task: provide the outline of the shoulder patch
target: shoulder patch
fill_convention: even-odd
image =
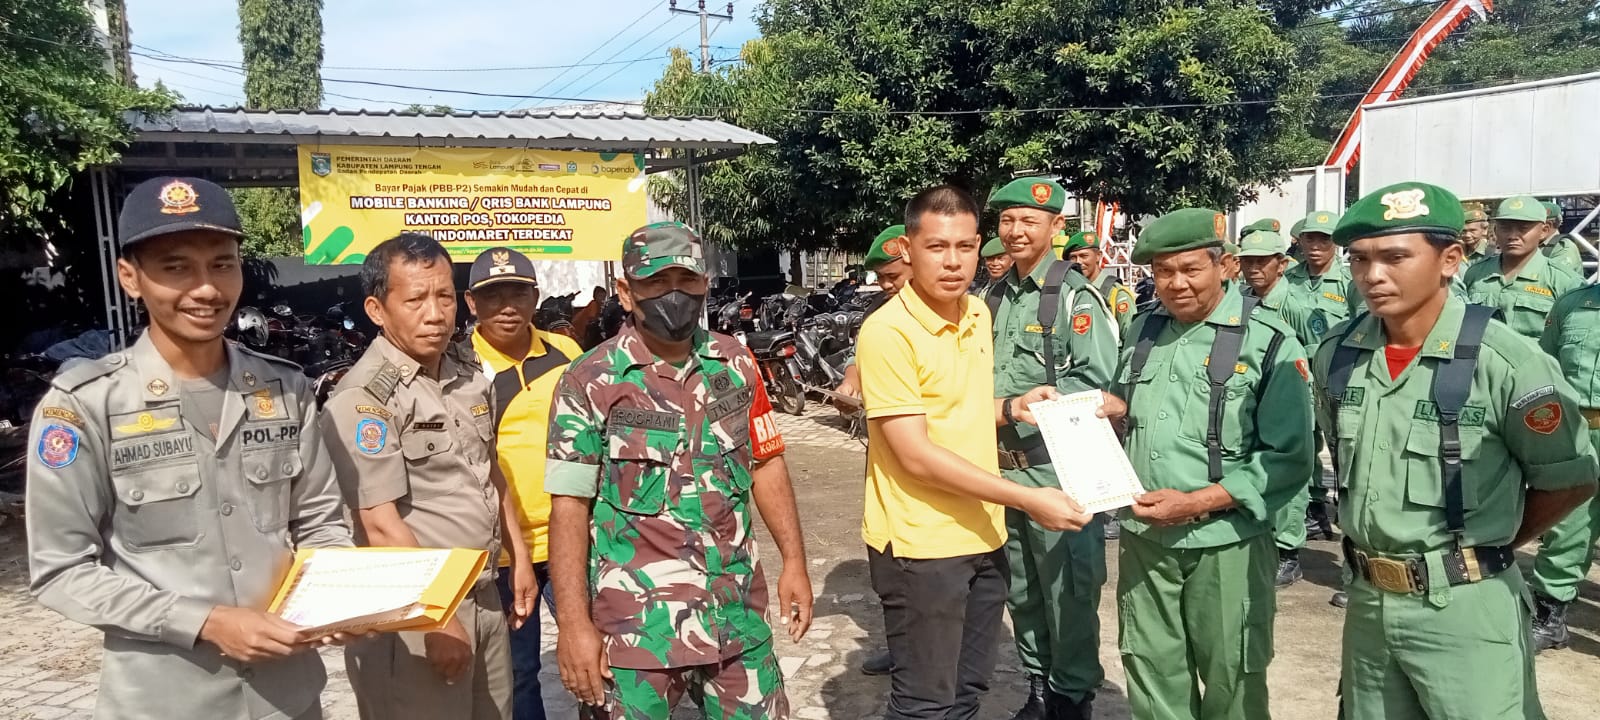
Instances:
[[[1295,359],[1295,366],[1305,381],[1310,382],[1311,378],[1311,375],[1307,360],[1303,358]]]
[[[1512,409],[1520,410],[1525,408],[1535,401],[1539,399],[1555,393],[1555,389],[1553,385],[1546,385],[1530,391],[1513,401],[1511,405]]]
[[[1092,318],[1086,313],[1081,313],[1073,316],[1071,320],[1071,326],[1074,333],[1079,335],[1083,335],[1088,333],[1092,326]]]
[[[63,421],[77,426],[82,428],[87,426],[81,416],[69,409],[56,406],[48,406],[40,408],[40,417]]]
[[[355,411],[359,413],[369,414],[387,420],[392,418],[392,412],[385,408],[377,406],[359,404],[355,406]]]
[[[379,401],[386,403],[393,393],[400,380],[401,376],[399,368],[391,362],[385,361],[373,374],[363,386],[366,391]]]
[[[70,392],[94,380],[107,375],[126,365],[126,357],[120,353],[113,353],[95,360],[82,360],[70,363],[66,368],[57,373],[51,381],[52,386]]]
[[[358,449],[364,454],[373,455],[382,450],[386,444],[388,425],[385,421],[369,418],[364,418],[357,424],[355,441]]]
[[[78,453],[80,439],[76,430],[64,425],[52,423],[46,426],[41,433],[36,450],[39,461],[48,468],[60,469],[72,464]]]
[[[1560,425],[1563,417],[1562,407],[1559,402],[1551,401],[1525,412],[1523,419],[1525,425],[1535,432],[1546,435],[1553,434]]]

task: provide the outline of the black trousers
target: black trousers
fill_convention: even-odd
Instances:
[[[988,553],[939,559],[894,558],[892,544],[881,553],[868,547],[872,585],[882,601],[888,645],[894,664],[885,720],[968,720],[976,715],[994,667],[1008,587],[1009,570],[1003,547]]]

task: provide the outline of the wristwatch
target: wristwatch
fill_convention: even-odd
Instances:
[[[1008,425],[1015,425],[1017,421],[1013,413],[1013,402],[1015,398],[1008,397],[1003,400],[1002,407],[1002,416]]]

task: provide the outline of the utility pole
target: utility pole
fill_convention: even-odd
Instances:
[[[698,0],[698,10],[690,10],[680,9],[676,7],[677,0],[670,0],[669,12],[678,14],[698,15],[700,24],[700,69],[702,73],[709,73],[711,68],[708,25],[710,19],[718,19],[728,21],[732,20],[733,6],[732,1],[728,3],[725,14],[709,13],[706,7],[706,0]]]

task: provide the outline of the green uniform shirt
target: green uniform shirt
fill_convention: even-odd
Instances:
[[[1315,463],[1307,357],[1293,330],[1272,313],[1256,311],[1248,318],[1241,318],[1243,295],[1228,293],[1205,321],[1187,324],[1173,320],[1164,306],[1137,318],[1121,355],[1114,394],[1125,399],[1132,395],[1125,449],[1134,469],[1147,491],[1169,488],[1189,493],[1207,487],[1208,360],[1216,328],[1249,322],[1234,376],[1227,383],[1221,428],[1223,478],[1219,484],[1232,496],[1238,509],[1207,521],[1171,527],[1155,527],[1123,511],[1123,527],[1149,540],[1170,547],[1193,549],[1227,545],[1270,531],[1274,514],[1303,489]],[[1131,355],[1142,328],[1155,314],[1168,316],[1167,327],[1160,333],[1136,385],[1131,378]],[[1275,336],[1283,336],[1271,362],[1265,355]]]
[[[1600,286],[1589,285],[1558,298],[1548,317],[1540,342],[1542,349],[1557,359],[1563,375],[1576,391],[1575,399],[1584,408],[1600,408]]]
[[[1546,317],[1550,312],[1556,299],[1581,285],[1581,280],[1569,272],[1551,264],[1548,258],[1537,252],[1530,256],[1517,274],[1509,278],[1503,276],[1500,263],[1496,261],[1481,262],[1468,270],[1464,281],[1468,299],[1471,303],[1485,305],[1501,311],[1504,322],[1522,336],[1537,340],[1543,332]]]
[[[1314,365],[1319,423],[1327,438],[1337,438],[1342,529],[1357,545],[1385,554],[1417,554],[1446,549],[1454,541],[1446,529],[1437,411],[1429,397],[1438,360],[1452,355],[1466,305],[1452,296],[1412,364],[1392,381],[1384,353],[1386,338],[1380,319],[1368,316],[1345,333],[1341,326],[1318,351]],[[1512,540],[1522,520],[1525,488],[1552,490],[1595,483],[1597,464],[1582,417],[1554,361],[1497,320],[1487,328],[1460,423],[1466,546],[1505,545]],[[1361,348],[1334,425],[1326,384],[1333,352],[1339,344]]]
[[[1562,268],[1581,278],[1584,274],[1582,254],[1578,246],[1569,234],[1561,234],[1546,242],[1541,248],[1541,253],[1547,257],[1555,266]]]
[[[1136,296],[1131,289],[1112,274],[1106,273],[1093,284],[1099,291],[1117,324],[1119,332],[1119,340],[1125,336],[1136,314]]]
[[[1064,280],[1060,298],[1061,304],[1052,334],[1057,388],[1063,393],[1106,389],[1110,384],[1116,368],[1118,345],[1108,308],[1086,287],[1073,291],[1073,281],[1088,283],[1081,275],[1069,272]],[[1003,278],[1004,292],[993,322],[995,357],[994,387],[996,397],[1016,397],[1046,382],[1043,345],[1043,329],[1037,318],[1043,283],[1051,266],[1064,261],[1048,255],[1031,274],[1019,278],[1019,268],[1013,267]],[[1035,426],[1019,424],[1001,431],[1001,442],[1009,446],[1008,439],[1024,439],[1037,434]]]
[[[1305,294],[1295,291],[1286,283],[1280,280],[1264,298],[1260,298],[1260,306],[1276,314],[1293,331],[1303,348],[1316,348],[1329,329],[1325,313],[1311,302]],[[1247,285],[1241,285],[1240,291],[1254,296],[1254,289]]]
[[[1354,285],[1348,267],[1342,259],[1336,257],[1323,275],[1312,277],[1308,263],[1300,263],[1286,270],[1283,277],[1292,287],[1301,291],[1324,312],[1324,319],[1330,327],[1355,315],[1365,306]]]

